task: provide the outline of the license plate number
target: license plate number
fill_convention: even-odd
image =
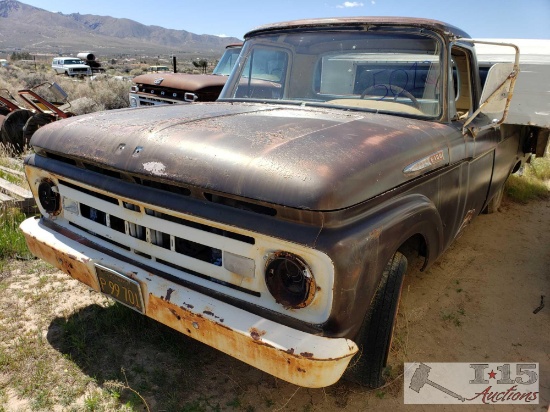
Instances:
[[[144,308],[140,284],[136,281],[125,276],[111,269],[96,264],[96,272],[101,292],[111,297],[117,301],[141,313],[144,313]]]

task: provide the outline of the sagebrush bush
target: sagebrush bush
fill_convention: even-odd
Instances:
[[[538,158],[533,157],[528,164],[525,165],[521,173],[512,174],[509,178],[506,184],[506,192],[509,198],[520,203],[526,203],[535,199],[546,199],[550,198],[550,158],[546,157]]]
[[[99,104],[96,100],[88,97],[82,97],[75,100],[71,101],[71,105],[69,108],[70,111],[77,115],[79,115],[105,110],[105,106],[103,104]]]
[[[20,67],[12,65],[0,69],[0,89],[6,89],[17,101],[21,108],[25,106],[23,101],[17,94],[18,90],[30,89],[44,83],[50,83],[36,90],[38,94],[49,101],[58,101],[58,97],[48,89],[49,84],[57,82],[68,95],[68,100],[71,104],[71,111],[77,114],[83,114],[96,111],[123,108],[129,106],[128,94],[131,82],[109,75],[104,74],[82,79],[72,78],[54,73],[49,65],[43,64],[37,64],[35,68]],[[77,111],[72,107],[76,105]]]
[[[124,108],[129,106],[129,91],[131,83],[126,77],[103,74],[85,78],[75,78],[56,74],[46,63],[32,63],[31,67],[21,62],[0,68],[0,95],[14,101],[18,106],[27,111],[20,111],[10,118],[10,123],[0,122],[0,143],[11,156],[17,155],[26,150],[30,134],[25,135],[26,122],[32,120],[38,122],[34,109],[22,96],[18,95],[18,91],[30,89],[49,102],[54,103],[64,111],[80,115],[99,111]],[[67,96],[61,95],[52,83],[57,83],[65,92]],[[0,114],[6,115],[10,112],[2,105]]]
[[[531,160],[532,171],[533,175],[542,180],[550,180],[550,157],[536,157]]]

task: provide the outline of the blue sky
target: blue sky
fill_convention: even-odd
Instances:
[[[373,0],[348,1],[338,0],[277,0],[273,1],[251,0],[212,0],[208,1],[194,0],[96,0],[83,2],[71,0],[23,0],[24,3],[53,12],[91,14],[131,19],[146,25],[157,25],[162,27],[183,30],[198,34],[224,35],[242,38],[248,30],[263,24],[296,19],[320,17],[375,16],[395,16],[422,17],[440,20],[457,26],[476,38],[503,38],[514,39],[529,38],[550,39],[550,0]]]

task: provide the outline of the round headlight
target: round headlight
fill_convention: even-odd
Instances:
[[[42,207],[47,213],[54,215],[60,213],[60,197],[57,188],[54,183],[49,180],[44,180],[39,184],[38,189],[38,198],[39,202]]]
[[[267,288],[277,302],[286,307],[297,308],[302,308],[308,305],[312,300],[315,294],[316,288],[315,282],[311,271],[305,262],[297,256],[288,252],[284,252],[280,251],[272,254],[267,258],[265,273]]]

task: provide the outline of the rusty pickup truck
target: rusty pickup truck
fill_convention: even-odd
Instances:
[[[33,154],[25,159],[25,172],[41,213],[20,225],[32,252],[86,285],[147,316],[279,378],[306,387],[323,387],[337,382],[344,375],[374,388],[382,384],[403,277],[414,258],[425,267],[436,260],[478,213],[496,209],[507,177],[520,168],[535,147],[543,147],[547,129],[505,122],[518,69],[518,52],[513,44],[511,61],[491,65],[482,88],[474,42],[464,31],[444,23],[427,19],[366,17],[360,18],[303,20],[262,26],[247,33],[241,54],[217,102],[118,110],[80,116],[45,125],[32,136]]]
[[[132,80],[134,84],[130,87],[129,100],[131,107],[150,106],[166,104],[189,103],[196,101],[203,102],[215,101],[218,97],[228,78],[242,48],[242,44],[229,44],[212,73],[199,75],[195,74],[161,72],[163,73],[149,73],[137,76]]]

